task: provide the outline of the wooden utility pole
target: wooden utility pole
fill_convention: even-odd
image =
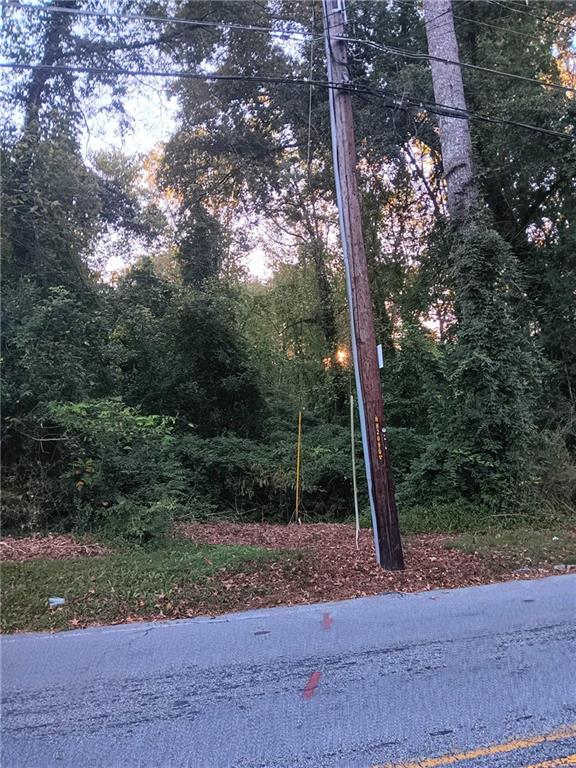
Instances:
[[[362,231],[360,202],[356,173],[356,156],[351,93],[345,87],[349,79],[346,44],[342,39],[345,35],[345,0],[323,0],[328,78],[329,82],[344,86],[329,88],[334,167],[342,243],[345,263],[351,328],[352,347],[365,460],[377,558],[380,565],[389,570],[400,570],[404,568],[403,556],[389,455],[388,439],[384,419],[383,403],[377,355],[372,303]]]
[[[424,0],[424,15],[429,54],[435,57],[443,58],[456,63],[449,63],[432,59],[430,61],[435,99],[437,103],[466,112],[466,102],[452,7],[452,0]],[[447,199],[450,216],[457,230],[461,231],[469,219],[478,196],[474,178],[471,137],[468,120],[439,114],[438,118],[444,175],[447,186]]]

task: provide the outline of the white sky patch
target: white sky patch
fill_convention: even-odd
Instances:
[[[258,246],[248,253],[244,259],[244,262],[251,275],[264,282],[268,280],[272,275],[272,270],[267,256],[263,248]]]
[[[114,255],[108,259],[105,267],[105,271],[103,276],[106,282],[110,281],[111,277],[114,273],[122,273],[126,269],[127,265],[125,260],[122,256],[118,255]]]
[[[176,127],[177,102],[175,98],[168,96],[161,82],[154,85],[139,84],[124,101],[125,117],[123,127],[119,118],[113,118],[109,113],[99,112],[89,119],[84,134],[83,149],[86,157],[99,150],[120,149],[127,154],[146,154],[159,144],[167,142]]]

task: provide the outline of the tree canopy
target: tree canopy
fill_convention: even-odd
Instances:
[[[5,524],[17,528],[104,525],[143,538],[154,536],[175,515],[228,514],[289,519],[293,502],[295,425],[299,409],[304,411],[304,510],[310,519],[343,519],[352,512],[347,406],[352,380],[346,296],[334,194],[322,8],[317,0],[232,1],[122,0],[110,8],[82,0],[62,0],[33,13],[27,8],[5,7],[4,61],[26,66],[7,71],[2,130],[3,414]],[[348,2],[348,42],[364,231],[377,331],[385,356],[382,378],[402,520],[445,508],[472,524],[493,514],[508,520],[573,510],[576,488],[576,244],[575,233],[576,3],[459,1],[453,4],[480,203],[466,234],[453,231],[437,121],[443,105],[435,103],[422,9],[410,0]],[[151,101],[151,82],[173,105],[169,140],[158,139],[153,151],[123,151],[120,139]],[[86,152],[86,134],[107,125],[117,127],[117,146]],[[267,274],[251,274],[249,264],[257,257],[267,263]]]

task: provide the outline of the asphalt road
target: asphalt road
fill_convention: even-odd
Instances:
[[[133,766],[215,768],[320,768],[329,767],[360,768],[397,764],[430,768],[452,764],[460,768],[548,768],[576,764],[576,710],[574,652],[576,601],[576,576],[562,576],[538,581],[521,581],[482,587],[404,595],[394,594],[329,604],[276,609],[180,622],[130,625],[45,635],[9,636],[2,640],[2,764],[3,768]]]

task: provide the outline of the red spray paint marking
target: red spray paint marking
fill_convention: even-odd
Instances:
[[[316,671],[311,674],[309,679],[303,691],[302,695],[303,699],[307,700],[311,699],[315,692],[319,682],[321,676],[320,672]]]
[[[329,612],[325,612],[323,615],[323,619],[322,624],[324,630],[328,631],[332,628],[333,620],[332,616]]]

